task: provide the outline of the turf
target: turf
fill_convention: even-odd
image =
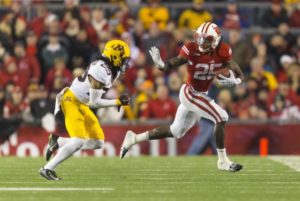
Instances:
[[[38,170],[45,160],[41,158],[21,158],[8,157],[4,158],[0,158],[0,189],[4,187],[11,187],[18,188],[22,187],[57,188],[69,188],[73,187],[80,188],[107,188],[111,190],[95,191],[97,190],[85,191],[0,191],[0,201],[28,200],[33,201],[75,201],[79,200],[88,201],[94,200],[135,201],[175,201],[179,200],[226,201],[295,201],[300,199],[300,173],[287,167],[277,162],[272,161],[267,158],[251,157],[233,157],[234,160],[242,163],[245,167],[242,172],[236,173],[221,172],[216,169],[216,157],[158,157],[154,158],[150,157],[128,158],[121,160],[117,158],[73,158],[67,161],[58,168],[57,173],[64,179],[58,182],[52,181],[48,181],[38,175]]]

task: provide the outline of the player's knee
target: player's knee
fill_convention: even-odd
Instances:
[[[186,132],[184,128],[178,128],[174,126],[171,125],[170,128],[170,130],[173,136],[178,139],[182,138],[185,134]]]
[[[71,144],[72,143],[73,144],[73,148],[76,150],[77,150],[81,149],[82,145],[83,147],[84,141],[85,140],[78,138],[72,138]]]
[[[87,139],[89,140],[84,140],[84,144],[82,148],[84,150],[99,149],[101,149],[103,147],[104,143],[104,141],[102,140],[97,140]]]

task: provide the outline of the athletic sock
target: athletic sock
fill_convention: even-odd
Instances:
[[[81,139],[77,138],[68,138],[70,139],[69,142],[64,145],[52,159],[52,160],[47,163],[44,167],[46,169],[54,170],[60,163],[67,159],[71,156],[78,150],[82,147],[83,143]]]
[[[225,147],[224,149],[217,149],[217,152],[219,161],[226,162],[231,162],[227,156]]]
[[[140,134],[137,134],[135,137],[136,144],[141,142],[149,140],[149,138],[148,131],[144,132]]]

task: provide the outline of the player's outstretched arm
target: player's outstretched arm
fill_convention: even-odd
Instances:
[[[114,106],[129,105],[130,103],[130,97],[126,95],[122,95],[117,99],[111,99],[113,100],[106,99],[102,99],[102,97],[105,92],[103,89],[104,85],[104,84],[98,81],[91,76],[89,74],[90,87],[89,94],[90,92],[89,105],[91,108],[95,108],[108,107]]]
[[[163,62],[161,58],[159,49],[156,47],[154,46],[150,48],[149,52],[151,56],[154,63],[159,70],[165,71],[169,69],[174,67],[178,67],[186,63],[187,63],[187,59],[183,57],[180,55],[176,57],[170,59],[165,63]]]

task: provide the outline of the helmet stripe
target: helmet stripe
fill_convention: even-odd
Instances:
[[[207,24],[207,22],[203,24],[201,31],[202,34],[204,30],[204,28]]]
[[[213,22],[209,22],[205,30],[205,33],[207,33],[209,27],[212,23]]]

